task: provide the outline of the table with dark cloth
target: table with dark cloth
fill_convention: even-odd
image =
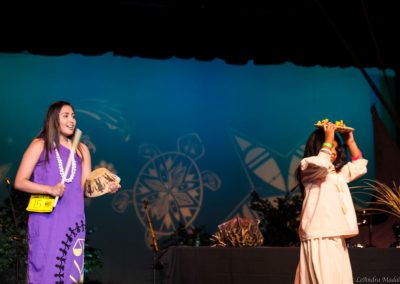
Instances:
[[[159,260],[163,268],[161,272],[162,283],[181,284],[214,284],[232,283],[236,284],[269,283],[293,283],[295,272],[299,257],[299,247],[252,247],[228,248],[206,247],[192,247],[178,246],[169,248],[161,252]],[[400,283],[400,249],[392,248],[350,248],[349,251],[352,264],[354,283]]]

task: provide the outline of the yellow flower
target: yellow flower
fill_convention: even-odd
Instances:
[[[336,120],[335,125],[341,127],[345,127],[346,126],[343,120],[339,120],[341,121],[337,121]]]

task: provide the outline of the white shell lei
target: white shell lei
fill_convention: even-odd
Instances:
[[[74,178],[76,171],[76,163],[75,158],[73,155],[71,166],[71,173],[69,178],[65,177],[64,183],[71,183]],[[59,171],[61,178],[61,180],[64,176],[64,169],[62,161],[59,153],[56,147],[55,148],[55,152],[58,164]],[[71,143],[69,139],[68,141],[71,146]]]

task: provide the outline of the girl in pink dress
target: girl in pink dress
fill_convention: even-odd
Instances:
[[[297,171],[297,178],[304,197],[299,229],[300,245],[300,258],[296,273],[295,283],[309,284],[313,283],[334,284],[353,283],[352,272],[349,256],[345,240],[358,234],[358,226],[354,207],[348,183],[367,173],[367,160],[363,159],[362,154],[357,145],[352,132],[340,133],[346,146],[341,144],[341,140],[335,132],[337,127],[331,122],[325,124],[323,129],[317,129],[310,136],[305,147],[304,156]],[[352,161],[347,161],[346,145],[350,152]]]

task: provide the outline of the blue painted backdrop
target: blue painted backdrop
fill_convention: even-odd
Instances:
[[[217,225],[236,215],[251,217],[255,214],[247,207],[248,195],[254,189],[263,197],[281,196],[294,186],[293,172],[302,154],[302,148],[316,121],[325,118],[343,121],[356,129],[355,135],[364,154],[370,161],[368,177],[374,178],[374,147],[370,106],[378,101],[359,71],[353,68],[298,67],[291,64],[272,66],[257,66],[250,63],[244,66],[228,65],[221,61],[204,62],[177,59],[157,60],[119,57],[108,54],[90,57],[71,55],[55,57],[38,56],[27,54],[0,54],[1,135],[0,144],[2,151],[0,162],[0,174],[13,177],[24,150],[39,131],[48,105],[57,100],[67,100],[74,104],[77,112],[78,127],[84,132],[83,140],[92,151],[93,167],[104,166],[116,172],[122,178],[122,190],[116,195],[110,195],[86,200],[87,225],[98,229],[92,237],[92,244],[104,251],[104,267],[90,276],[105,283],[152,283],[152,254],[149,248],[150,240],[142,204],[143,198],[150,201],[150,212],[158,238],[172,233],[180,222],[188,225],[203,226],[212,234],[216,231]],[[380,71],[371,68],[368,72],[380,89]],[[3,189],[0,196],[7,196]]]

